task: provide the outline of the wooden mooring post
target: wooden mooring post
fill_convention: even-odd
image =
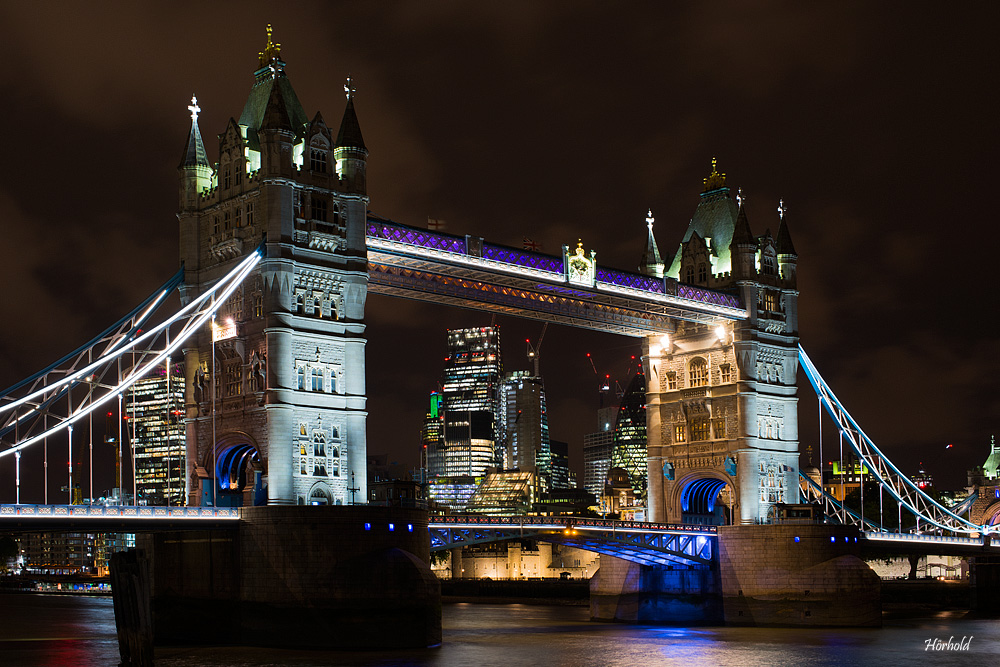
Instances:
[[[121,663],[121,667],[154,667],[153,632],[150,598],[150,564],[142,550],[130,549],[123,552],[114,553],[110,560],[110,575]]]

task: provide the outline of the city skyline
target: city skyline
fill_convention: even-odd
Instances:
[[[960,486],[967,468],[984,461],[1000,412],[995,386],[997,334],[991,324],[990,253],[998,238],[977,192],[997,178],[988,114],[994,106],[989,39],[975,36],[986,24],[856,4],[821,8],[778,3],[754,10],[733,4],[671,8],[637,5],[606,16],[597,4],[457,10],[447,3],[398,8],[392,15],[359,6],[318,11],[277,15],[251,11],[236,17],[211,6],[190,26],[187,10],[66,11],[46,18],[49,37],[38,42],[25,30],[10,31],[7,126],[39,129],[60,147],[38,148],[39,131],[11,133],[1,196],[6,255],[7,312],[19,322],[0,335],[0,384],[7,387],[67,352],[119,317],[177,268],[176,165],[188,130],[187,103],[197,93],[210,161],[218,159],[214,138],[245,98],[269,20],[305,109],[335,123],[343,106],[342,81],[350,73],[357,84],[357,114],[370,149],[370,210],[408,225],[445,219],[448,231],[517,246],[527,237],[551,255],[579,238],[605,265],[634,270],[645,244],[647,208],[663,255],[672,258],[715,156],[732,189],[742,186],[753,231],[776,230],[778,200],[784,198],[799,259],[801,340],[838,395],[873,439],[909,475],[921,460],[945,486]],[[400,365],[393,345],[436,350],[442,329],[487,326],[492,316],[372,296],[368,308],[369,451],[415,462],[427,393],[441,363],[433,353]],[[551,326],[542,354],[553,436],[571,443],[575,469],[597,405],[596,379],[583,354],[594,351],[600,370],[621,378],[638,341]],[[815,441],[815,402],[800,375],[801,448]],[[500,318],[506,340],[536,339],[541,323]],[[6,7],[6,25],[27,26],[39,20],[32,7]],[[79,67],[80,53],[90,62],[116,65]],[[214,31],[225,13],[228,32]]]

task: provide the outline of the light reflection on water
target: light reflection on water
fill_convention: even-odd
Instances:
[[[190,667],[196,665],[259,667],[274,665],[318,666],[323,665],[426,666],[445,667],[473,665],[609,666],[664,665],[702,666],[790,665],[807,667],[833,665],[911,666],[915,662],[962,665],[997,664],[1000,653],[1000,621],[964,619],[963,614],[947,612],[924,618],[888,620],[883,629],[704,628],[659,627],[589,622],[587,607],[563,606],[444,604],[444,645],[425,650],[356,652],[296,651],[238,647],[189,648],[171,647],[157,649],[157,667]],[[111,599],[68,596],[0,595],[0,665],[48,665],[115,665],[119,662]],[[969,652],[936,653],[924,651],[927,638],[956,639],[973,635]]]

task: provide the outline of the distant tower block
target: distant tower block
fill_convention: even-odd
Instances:
[[[340,131],[334,134],[319,113],[309,120],[291,85],[269,28],[250,93],[238,120],[230,119],[219,138],[218,164],[210,166],[198,125],[199,102],[191,102],[192,126],[180,166],[180,258],[185,268],[184,302],[204,291],[264,241],[265,254],[259,268],[221,308],[214,334],[206,331],[185,348],[187,491],[189,504],[349,504],[349,486],[357,487],[356,497],[366,499],[365,305],[368,281],[364,229],[368,202],[365,174],[367,152],[354,108],[354,87],[350,87]]]
[[[734,202],[714,159],[700,202],[665,275],[684,285],[738,293],[748,307],[748,320],[708,325],[677,321],[675,330],[667,335],[647,337],[643,344],[647,368],[648,507],[652,520],[747,524],[767,521],[778,503],[794,503],[798,501],[797,354],[798,333],[797,322],[796,253],[789,234],[787,209],[780,205],[777,237],[768,231],[756,236],[750,231],[743,194]]]

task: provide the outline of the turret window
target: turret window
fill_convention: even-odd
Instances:
[[[764,254],[761,261],[762,265],[762,272],[766,275],[776,275],[775,261],[774,257],[769,254]]]
[[[772,291],[769,291],[765,293],[764,303],[766,312],[778,312],[779,309],[778,304],[778,298],[776,293]]]
[[[674,426],[674,442],[685,442],[685,425],[679,424]]]

